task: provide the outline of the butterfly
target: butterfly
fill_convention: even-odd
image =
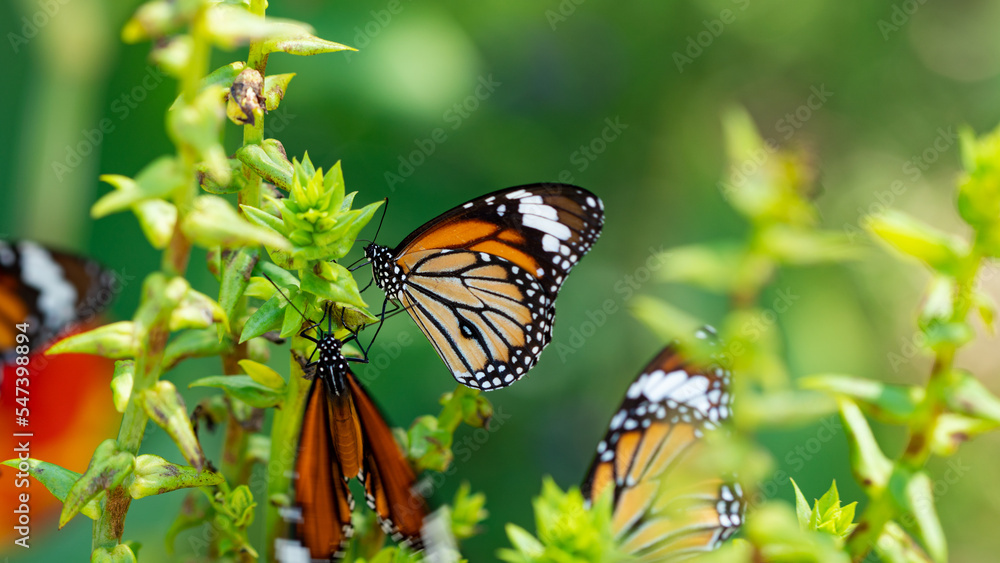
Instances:
[[[378,408],[350,370],[349,361],[366,363],[368,359],[344,357],[343,344],[357,340],[356,332],[343,341],[334,337],[331,315],[328,307],[323,318],[303,330],[302,336],[316,344],[317,360],[310,358],[303,371],[314,373],[307,397],[295,466],[295,508],[292,518],[299,546],[293,546],[286,541],[278,546],[279,561],[318,559],[333,561],[343,557],[353,532],[351,521],[354,503],[349,487],[350,480],[356,477],[363,483],[367,504],[376,513],[378,522],[387,536],[418,551],[422,549],[421,530],[427,511],[425,500],[414,489],[416,477]],[[309,558],[298,556],[303,546],[309,552]],[[315,329],[316,336],[305,334]]]
[[[372,264],[375,284],[409,313],[457,380],[468,387],[490,390],[507,386],[522,377],[536,363],[541,352],[551,340],[554,315],[554,301],[569,272],[591,248],[601,233],[604,220],[603,202],[586,189],[564,184],[534,184],[505,189],[474,199],[435,218],[410,234],[394,250],[372,243],[365,248],[365,256]]]
[[[27,334],[32,353],[40,351],[55,339],[65,329],[91,318],[109,305],[120,282],[114,274],[101,267],[97,262],[74,255],[53,250],[31,241],[0,241],[0,354],[9,359],[16,346],[18,334]],[[27,331],[20,331],[18,325],[26,325]]]
[[[681,476],[685,463],[696,456],[704,433],[722,426],[731,413],[731,397],[728,390],[731,373],[720,365],[701,366],[688,362],[674,346],[668,346],[658,354],[631,384],[602,441],[581,488],[585,499],[590,503],[609,489],[613,495],[613,526],[621,547],[640,561],[678,561],[715,548],[739,529],[746,506],[740,486],[717,477],[703,478],[695,474]],[[697,333],[699,338],[714,342],[714,331],[708,326]]]

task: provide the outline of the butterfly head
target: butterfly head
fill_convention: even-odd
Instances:
[[[364,250],[366,258],[371,262],[373,275],[377,286],[389,296],[395,296],[402,288],[403,274],[399,265],[395,262],[392,250],[371,242]]]

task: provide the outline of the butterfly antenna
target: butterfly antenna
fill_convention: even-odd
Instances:
[[[378,239],[378,235],[385,217],[388,205],[388,197],[384,198],[383,213],[378,226],[374,237],[373,238],[373,242]]]
[[[264,272],[262,272],[263,277],[265,277],[286,300],[288,304],[292,306],[303,318],[308,320],[308,317],[300,310],[297,307],[278,285]],[[322,323],[323,318],[318,323],[314,324],[308,328],[303,331],[304,332],[316,327],[321,323]]]

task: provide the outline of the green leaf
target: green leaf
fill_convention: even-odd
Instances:
[[[931,450],[937,455],[944,457],[954,455],[965,441],[998,428],[998,423],[980,418],[971,418],[960,414],[944,413],[939,415],[934,426],[931,442]]]
[[[295,76],[295,73],[288,73],[284,74],[269,75],[265,77],[263,95],[266,101],[266,107],[267,111],[272,111],[278,108],[280,102],[284,97],[291,79]]]
[[[293,165],[288,160],[283,147],[280,142],[274,139],[265,139],[261,145],[254,144],[246,145],[238,149],[235,155],[237,159],[267,181],[282,189],[288,191],[292,185]],[[286,232],[282,229],[276,229],[282,232]]]
[[[240,400],[254,407],[265,408],[280,405],[283,399],[283,395],[270,388],[255,381],[249,376],[233,375],[235,376],[211,376],[199,379],[191,383],[188,387],[212,387],[222,389],[227,395]]]
[[[225,149],[220,141],[222,128],[225,121],[225,98],[227,90],[220,86],[209,86],[200,91],[196,98],[185,104],[183,99],[181,104],[168,111],[167,120],[167,131],[175,144],[187,148],[195,153],[199,159],[199,163],[214,182],[224,185],[231,181],[231,171]]]
[[[966,265],[970,250],[966,242],[955,236],[937,229],[899,211],[890,210],[871,218],[867,225],[868,229],[891,247],[901,253],[920,260],[933,270],[951,276],[959,274]]]
[[[953,383],[946,390],[946,403],[954,412],[1000,425],[1000,400],[984,385],[970,373],[963,371],[957,371],[952,373]]]
[[[224,330],[228,333],[228,318],[222,307],[213,299],[204,294],[189,288],[182,300],[172,312],[169,323],[170,331],[177,331],[185,329],[201,329],[210,327],[216,324],[220,324]]]
[[[327,300],[337,303],[343,303],[366,309],[366,303],[362,300],[356,283],[350,272],[340,264],[328,262],[319,262],[312,269],[301,272],[301,283],[302,290]]]
[[[890,521],[883,527],[883,531],[876,543],[875,550],[880,557],[889,563],[931,563],[931,559],[903,528],[894,522]]]
[[[258,383],[281,393],[285,393],[286,381],[282,376],[268,366],[262,364],[248,359],[238,361],[240,366],[248,376]]]
[[[848,443],[852,470],[857,480],[865,491],[879,490],[885,487],[889,480],[892,470],[892,464],[882,452],[862,412],[852,400],[840,396],[837,400]]]
[[[306,56],[347,50],[356,52],[356,49],[337,43],[318,38],[306,32],[289,27],[283,32],[264,41],[262,47],[265,54],[276,52],[282,52],[294,55]]]
[[[477,532],[479,524],[485,520],[489,514],[485,508],[486,496],[482,493],[471,494],[471,487],[468,482],[462,482],[456,492],[451,505],[451,532],[457,540],[463,540],[474,536]]]
[[[637,295],[630,302],[628,307],[632,314],[647,326],[663,341],[685,340],[690,339],[705,323],[659,299],[643,295]]]
[[[219,304],[223,310],[226,318],[231,319],[234,315],[260,256],[257,248],[242,248],[223,257],[226,262],[226,266],[223,272],[219,293]]]
[[[70,353],[82,353],[96,355],[114,359],[130,358],[137,355],[136,341],[134,335],[134,323],[130,321],[122,321],[98,327],[89,331],[71,336],[60,341],[54,345],[46,352],[48,355]]]
[[[115,362],[114,373],[111,382],[111,386],[113,394],[113,402],[118,413],[124,413],[131,395],[133,384],[135,366],[133,360],[119,360]]]
[[[205,248],[246,246],[262,244],[270,248],[289,250],[291,247],[286,239],[274,231],[249,223],[239,215],[227,201],[217,196],[204,195],[197,198],[193,208],[185,217],[181,226],[184,233],[195,243]]]
[[[196,469],[192,467],[181,466],[173,464],[158,456],[146,454],[138,456],[135,460],[134,478],[128,486],[129,494],[135,499],[161,494],[184,488],[207,487],[224,483],[224,477],[220,474],[213,471]]]
[[[646,262],[647,268],[657,272],[657,276],[661,281],[685,283],[720,293],[727,293],[733,290],[740,278],[741,267],[746,251],[741,246],[733,244],[719,245],[703,245],[699,244],[672,248],[668,251],[652,255]]]
[[[162,363],[165,371],[172,369],[181,361],[188,358],[215,356],[225,354],[232,350],[233,343],[230,337],[226,335],[221,341],[216,330],[211,328],[200,330],[189,330],[181,333],[167,344]]]
[[[51,463],[30,458],[25,460],[17,459],[5,460],[2,464],[28,474],[46,487],[59,501],[64,502],[71,488],[81,478],[80,474]],[[80,508],[80,513],[96,521],[100,516],[100,508],[97,500],[92,500]]]
[[[172,383],[162,379],[143,391],[142,396],[144,409],[150,419],[166,431],[188,461],[199,471],[206,465],[206,459],[199,441],[194,432],[184,401]]]
[[[96,219],[115,213],[131,209],[135,205],[147,200],[167,198],[176,190],[186,185],[187,180],[175,158],[164,156],[153,161],[140,171],[134,180],[121,175],[101,175],[101,180],[111,184],[117,189],[105,195],[94,204],[91,210],[91,216]]]
[[[452,431],[440,427],[436,418],[432,416],[421,416],[415,420],[406,434],[408,443],[407,456],[414,461],[414,465],[418,471],[428,470],[443,471],[450,465],[454,458],[451,448],[453,438]]]
[[[762,250],[781,263],[803,265],[843,261],[858,258],[860,254],[859,247],[850,243],[849,239],[841,232],[824,232],[805,227],[777,224],[767,228],[759,235]]]
[[[64,526],[89,503],[107,492],[122,485],[126,478],[131,475],[133,469],[134,457],[130,452],[119,450],[116,440],[108,439],[101,443],[95,451],[88,468],[72,486],[66,495],[59,520],[59,529]]]
[[[245,323],[240,339],[241,343],[270,331],[280,329],[286,303],[285,299],[281,295],[275,294],[272,298],[267,301],[257,309],[251,317]]]
[[[915,416],[918,407],[924,399],[925,391],[922,387],[912,386],[892,385],[864,378],[838,374],[819,374],[801,378],[798,382],[801,388],[819,390],[844,396],[862,402],[867,411],[880,420],[896,424],[906,424]]]
[[[811,517],[812,511],[809,504],[802,493],[794,479],[790,479],[794,489],[796,500],[796,514],[799,524],[802,529],[809,529],[811,525]]]
[[[132,208],[138,219],[142,230],[147,239],[154,248],[161,250],[167,246],[174,231],[177,219],[177,209],[173,204],[161,199],[149,199],[136,204]]]
[[[91,559],[91,563],[136,563],[137,559],[135,554],[132,549],[128,544],[123,543],[115,545],[113,548],[98,547],[92,552]]]
[[[937,515],[935,507],[932,479],[925,473],[921,472],[911,473],[904,469],[898,467],[889,481],[889,492],[900,509],[911,514],[915,520],[918,536],[935,562],[942,563],[947,562],[947,547],[944,533]]]

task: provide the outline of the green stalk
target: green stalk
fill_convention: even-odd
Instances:
[[[949,343],[939,348],[936,353],[934,363],[926,387],[925,399],[919,407],[922,416],[911,427],[907,445],[895,466],[914,472],[922,469],[930,458],[933,435],[939,418],[945,411],[944,394],[951,382],[957,346]],[[882,533],[884,526],[899,515],[898,508],[887,492],[883,491],[881,495],[873,499],[862,514],[857,527],[848,539],[847,548],[855,563],[864,561]],[[956,291],[949,323],[960,323],[965,321],[972,307],[972,295],[974,283],[982,263],[982,254],[977,245],[973,248],[969,263],[972,265],[956,279]]]
[[[178,215],[171,241],[163,254],[162,271],[169,277],[160,283],[149,283],[147,289],[160,293],[154,296],[144,295],[145,300],[158,300],[157,306],[162,306],[139,347],[140,352],[135,359],[135,378],[127,407],[123,416],[117,439],[118,447],[137,456],[143,438],[148,417],[141,403],[142,392],[153,385],[160,377],[163,354],[169,335],[169,315],[177,303],[167,295],[170,277],[183,276],[189,259],[191,244],[180,230],[180,224],[197,194],[196,156],[190,147],[178,147],[185,173],[192,180],[176,196]],[[93,525],[92,547],[112,549],[121,542],[125,519],[132,498],[122,486],[108,491],[102,505],[101,516]],[[181,93],[186,101],[193,100],[197,95],[200,82],[207,68],[210,48],[205,30],[205,8],[194,16],[192,24],[193,50],[189,65],[181,81]]]

